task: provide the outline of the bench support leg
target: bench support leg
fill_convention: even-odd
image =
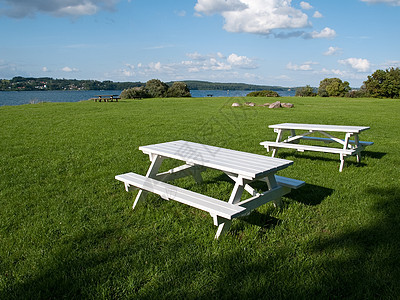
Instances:
[[[164,157],[157,155],[152,158],[152,162],[146,175],[146,177],[153,178],[155,178],[164,158]],[[140,190],[137,195],[134,202],[132,209],[135,209],[136,205],[140,202],[144,201],[148,193],[147,191]]]
[[[344,159],[344,155],[342,154],[340,154],[340,161],[341,161],[340,163],[339,172],[342,172],[344,165],[345,161]]]
[[[280,142],[282,139],[283,134],[283,130],[279,129],[277,133],[277,135],[276,142]],[[273,148],[272,155],[272,157],[276,157],[274,156],[276,155],[278,150],[277,148]]]
[[[227,220],[226,222],[219,225],[215,236],[214,238],[217,239],[222,235],[223,235],[228,231],[230,227],[232,222],[231,220]]]
[[[266,179],[266,180],[269,190],[271,190],[277,187],[278,187],[278,185],[274,174],[267,176]],[[277,207],[281,207],[282,205],[282,201],[280,197],[279,198],[273,201],[274,206]]]

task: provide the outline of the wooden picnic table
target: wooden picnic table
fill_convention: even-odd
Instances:
[[[278,171],[284,169],[293,164],[290,160],[281,159],[202,144],[180,140],[170,142],[138,147],[142,152],[149,155],[151,164],[145,177],[131,172],[115,176],[117,180],[124,182],[126,191],[139,190],[133,205],[134,209],[140,201],[145,200],[147,192],[153,192],[168,200],[174,200],[208,212],[214,218],[214,225],[218,226],[215,238],[228,231],[233,218],[249,214],[252,210],[268,202],[273,202],[277,205],[281,204],[280,197],[290,192],[292,188],[298,188],[306,183],[302,181],[275,175]],[[207,168],[223,171],[235,183],[228,202],[197,193],[166,183],[172,180],[192,175],[197,183],[202,183],[202,174]],[[162,173],[158,173],[161,164],[166,157],[185,162],[181,166]],[[250,184],[256,181],[265,181],[269,190],[259,193]],[[241,201],[241,196],[245,190],[252,196],[245,200]]]
[[[103,99],[104,102],[113,102],[115,100],[117,103],[120,98],[119,95],[95,95],[97,96],[94,96],[98,98],[93,98],[95,102],[99,101],[100,103]]]
[[[346,156],[351,156],[355,155],[357,158],[357,162],[361,162],[361,153],[365,148],[365,147],[373,144],[373,142],[359,141],[359,134],[364,131],[369,129],[371,127],[359,126],[329,125],[314,124],[284,123],[271,125],[268,128],[273,128],[277,135],[276,142],[267,141],[259,143],[263,145],[269,152],[272,148],[272,158],[276,155],[278,148],[286,148],[295,149],[298,151],[314,151],[339,154],[341,163],[338,171],[342,172],[344,165],[344,160]],[[343,147],[339,148],[321,146],[300,144],[300,140],[306,140],[317,141],[327,143],[338,143]],[[344,133],[345,135],[344,139],[339,138],[328,132]],[[289,132],[289,136],[283,140],[285,132]],[[319,134],[326,137],[316,136],[309,136],[313,134]],[[296,134],[296,130],[302,131],[304,133]]]

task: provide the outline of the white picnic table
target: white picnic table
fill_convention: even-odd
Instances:
[[[357,156],[357,162],[361,162],[361,153],[365,148],[365,147],[373,144],[373,142],[359,141],[359,134],[364,131],[369,129],[371,127],[361,126],[327,125],[316,124],[283,123],[279,124],[269,125],[269,128],[273,128],[277,135],[276,142],[266,141],[259,143],[263,145],[269,152],[272,148],[272,158],[277,154],[277,148],[286,148],[295,149],[298,151],[314,151],[339,154],[341,163],[338,171],[342,172],[344,165],[344,160],[346,156]],[[339,143],[342,147],[340,148],[300,144],[301,139],[330,143]],[[341,133],[345,135],[343,139],[334,136],[332,132]],[[289,132],[289,136],[285,139],[284,138],[285,132]],[[316,136],[309,136],[315,134],[323,135],[326,137]],[[296,130],[303,131],[299,134],[296,134]]]
[[[277,171],[284,169],[293,164],[293,161],[239,151],[180,140],[169,142],[138,147],[142,152],[149,155],[151,164],[145,176],[130,172],[115,176],[117,180],[124,182],[126,191],[139,190],[132,208],[145,199],[148,192],[156,193],[166,200],[174,200],[208,212],[214,218],[214,225],[218,226],[215,238],[227,232],[233,219],[248,214],[254,209],[268,202],[272,202],[276,205],[281,205],[280,197],[290,192],[292,188],[298,188],[305,184],[304,181],[283,177],[276,175]],[[202,174],[207,168],[215,169],[223,172],[229,176],[235,183],[228,202],[217,199],[175,186],[165,182],[192,175],[197,183],[202,183]],[[159,168],[166,157],[185,162],[184,164],[165,172],[159,173]],[[263,192],[256,191],[250,184],[256,181],[263,181],[267,183],[268,190]],[[241,201],[241,197],[244,191],[250,193],[251,197]]]

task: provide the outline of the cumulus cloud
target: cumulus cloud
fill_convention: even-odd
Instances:
[[[312,69],[312,65],[314,65],[318,64],[318,63],[310,61],[311,62],[306,62],[300,65],[294,64],[293,65],[290,61],[287,65],[286,68],[290,70],[297,71],[311,71]]]
[[[116,4],[119,0],[55,0],[51,1],[35,0],[0,0],[0,3],[3,3],[4,7],[0,14],[15,18],[23,18],[29,16],[33,16],[38,13],[49,14],[58,17],[77,17],[87,15],[92,15],[103,9],[113,9]]]
[[[72,68],[67,66],[61,69],[61,70],[65,72],[69,72],[67,73],[72,72],[78,72],[79,70],[75,68]]]
[[[233,66],[237,66],[241,68],[256,68],[256,66],[251,59],[245,56],[240,56],[236,54],[232,53],[234,54],[229,55],[227,59],[227,62]]]
[[[239,0],[200,0],[196,3],[195,8],[195,10],[200,13],[203,13],[209,15],[217,13],[221,13],[224,12],[242,10],[248,8],[247,4]]]
[[[305,2],[304,1],[300,2],[300,4],[301,8],[305,10],[309,10],[313,8],[308,2]]]
[[[271,35],[277,38],[282,38],[301,37],[307,39],[328,38],[332,38],[336,36],[336,32],[332,29],[326,28],[321,31],[307,32],[303,29],[312,27],[307,14],[302,11],[314,8],[308,2],[302,1],[299,8],[292,7],[292,0],[197,0],[195,7],[197,14],[202,14],[206,15],[219,14],[225,19],[224,27],[225,31],[239,33],[249,33],[265,35]],[[318,18],[322,17],[322,14],[316,11],[313,17]]]
[[[330,46],[327,51],[323,53],[326,56],[338,55],[338,54],[342,53],[342,49],[338,47],[334,47]]]
[[[324,38],[332,39],[332,38],[336,37],[336,31],[328,27],[325,27],[322,31],[318,32],[319,31],[314,31],[305,35],[304,37],[307,38],[311,39]]]
[[[314,18],[322,18],[323,16],[319,11],[315,11],[315,13],[313,15]]]
[[[361,0],[361,1],[371,4],[376,4],[380,3],[387,4],[395,6],[400,6],[400,0]]]
[[[258,67],[253,59],[233,53],[227,56],[219,52],[211,54],[203,54],[196,52],[185,54],[189,58],[186,60],[165,64],[161,62],[140,63],[136,65],[128,64],[116,72],[121,76],[128,77],[136,77],[138,76],[149,77],[157,75],[159,77],[176,78],[178,73],[182,77],[184,73],[187,78],[191,74],[196,74],[196,77],[200,78],[203,73],[208,76],[218,76],[215,74],[220,74],[221,78],[241,74],[241,76],[251,76],[251,74],[243,75],[243,73],[238,71],[245,69],[254,69]],[[210,75],[210,71],[215,71],[217,72]]]
[[[371,66],[370,62],[366,59],[358,58],[347,58],[349,59],[341,60],[337,61],[341,64],[350,66],[350,67],[358,72],[365,72],[369,71]]]
[[[276,0],[272,1],[256,0],[198,0],[195,9],[198,13],[211,14],[219,13],[224,17],[225,21],[224,29],[230,32],[243,32],[261,34],[270,34],[272,30],[277,29],[302,28],[310,26],[307,15],[300,10],[296,9],[291,6],[291,0]]]

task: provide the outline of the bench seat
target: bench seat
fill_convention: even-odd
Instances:
[[[116,179],[125,183],[125,184],[134,186],[140,189],[160,195],[163,199],[170,200],[174,200],[187,205],[209,212],[211,215],[215,215],[230,220],[245,213],[246,208],[236,205],[194,192],[178,187],[169,184],[164,182],[153,179],[134,173],[127,173],[115,176]]]
[[[358,152],[354,149],[330,148],[332,147],[314,146],[310,145],[294,144],[290,143],[276,142],[264,141],[266,142],[261,142],[260,145],[262,145],[267,148],[268,152],[269,151],[269,147],[274,148],[286,148],[295,149],[299,151],[311,151],[324,152],[331,153],[348,155],[352,155]]]
[[[305,182],[300,180],[290,178],[281,176],[275,175],[276,180],[278,185],[284,186],[289,188],[292,189],[297,189],[305,185]]]

